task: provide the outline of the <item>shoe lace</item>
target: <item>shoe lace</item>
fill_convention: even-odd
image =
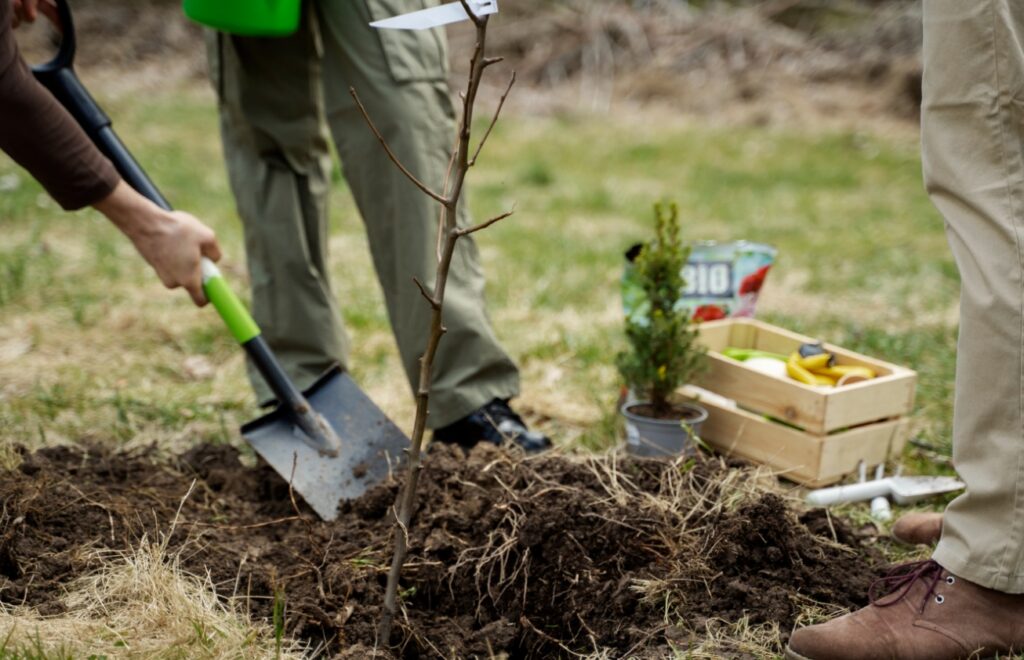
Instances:
[[[929,586],[919,607],[922,614],[928,601],[935,594],[935,590],[943,576],[944,568],[932,559],[897,566],[887,575],[874,581],[869,588],[869,601],[871,605],[878,607],[889,607],[903,600],[918,581],[924,581]],[[882,601],[893,595],[897,595],[890,600]]]

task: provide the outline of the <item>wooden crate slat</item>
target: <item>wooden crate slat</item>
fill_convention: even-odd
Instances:
[[[723,324],[719,322],[710,322],[700,324],[700,343],[706,347],[711,351],[720,352],[728,347],[733,346],[735,342],[739,341],[738,332],[736,332],[737,326],[730,324]]]
[[[866,411],[879,419],[896,417],[907,414],[913,407],[916,385],[916,375],[912,373],[892,375],[836,389],[827,399],[823,425],[826,430],[833,430],[857,425],[865,421]]]
[[[870,467],[883,463],[891,456],[899,456],[906,441],[907,420],[903,418],[856,428],[844,433],[827,436],[822,446],[822,452],[818,481],[813,485],[823,485],[834,483],[855,470],[862,459]]]
[[[734,360],[717,354],[708,354],[708,370],[698,378],[698,385],[723,396],[737,401],[746,407],[802,427],[812,432],[824,433],[825,429],[826,400],[824,395],[815,389],[793,381],[788,381],[753,370]]]
[[[700,433],[702,440],[710,446],[721,452],[772,467],[783,476],[801,483],[816,480],[820,454],[820,444],[813,436],[781,425],[769,422],[758,416],[743,410],[725,408],[707,401],[701,401],[701,405],[708,409],[709,416]]]
[[[904,419],[890,420],[867,425],[832,435],[814,435],[773,422],[748,411],[721,406],[714,402],[702,400],[700,404],[709,410],[710,415],[701,432],[701,439],[716,450],[769,466],[782,476],[807,486],[817,487],[831,484],[856,471],[861,460],[870,468],[882,463],[902,450],[905,439],[906,423]]]

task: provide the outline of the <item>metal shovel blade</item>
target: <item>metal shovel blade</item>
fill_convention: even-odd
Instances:
[[[357,498],[373,485],[386,479],[392,469],[402,462],[410,441],[405,435],[367,396],[345,372],[336,367],[328,371],[304,393],[311,407],[332,426],[342,441],[341,453],[336,457],[323,456],[308,444],[288,413],[279,409],[242,426],[241,433],[263,459],[272,466],[315,511],[323,520],[335,520],[340,501]]]

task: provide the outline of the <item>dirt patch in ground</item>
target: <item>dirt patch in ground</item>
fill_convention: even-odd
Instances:
[[[526,460],[488,446],[466,455],[443,446],[428,455],[423,472],[421,504],[411,529],[411,552],[404,576],[400,658],[489,656],[503,652],[513,657],[558,657],[573,651],[610,650],[614,656],[661,657],[712,618],[776,623],[787,631],[807,601],[846,607],[861,606],[869,582],[882,570],[880,554],[865,546],[849,526],[818,511],[796,514],[780,496],[759,491],[744,473],[716,459],[670,464],[609,457],[586,459],[553,455]],[[57,448],[26,455],[19,471],[0,478],[0,603],[33,606],[46,615],[62,612],[61,586],[96,567],[96,549],[127,550],[143,538],[170,534],[169,549],[181,549],[182,567],[199,575],[209,574],[221,595],[241,597],[254,617],[271,619],[275,594],[283,595],[288,633],[346,657],[365,657],[373,645],[390,550],[389,508],[398,490],[392,481],[343,506],[337,523],[320,523],[301,502],[294,503],[286,483],[266,467],[245,467],[231,446],[200,446],[168,464],[144,452],[114,454]]]

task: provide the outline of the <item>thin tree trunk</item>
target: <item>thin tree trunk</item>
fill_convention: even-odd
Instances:
[[[490,66],[500,62],[502,58],[486,58],[485,53],[488,16],[477,17],[464,0],[460,0],[476,26],[476,42],[472,56],[468,85],[462,96],[463,108],[449,174],[444,190],[438,193],[419,180],[402,165],[372,121],[354,89],[350,90],[365,119],[391,160],[425,194],[437,201],[442,207],[439,221],[438,258],[435,282],[432,291],[418,280],[414,280],[432,310],[427,346],[420,360],[420,369],[416,394],[416,414],[408,457],[407,476],[398,499],[395,523],[395,547],[388,577],[383,611],[378,630],[378,644],[389,647],[397,607],[398,587],[402,568],[408,552],[408,530],[415,507],[423,441],[427,421],[433,363],[441,340],[446,331],[442,318],[447,279],[457,243],[460,238],[484,229],[511,215],[511,210],[472,227],[459,228],[457,212],[468,171],[475,163],[500,114],[502,108],[515,79],[513,75],[500,101],[490,125],[471,157],[471,129],[475,103],[484,71]]]

